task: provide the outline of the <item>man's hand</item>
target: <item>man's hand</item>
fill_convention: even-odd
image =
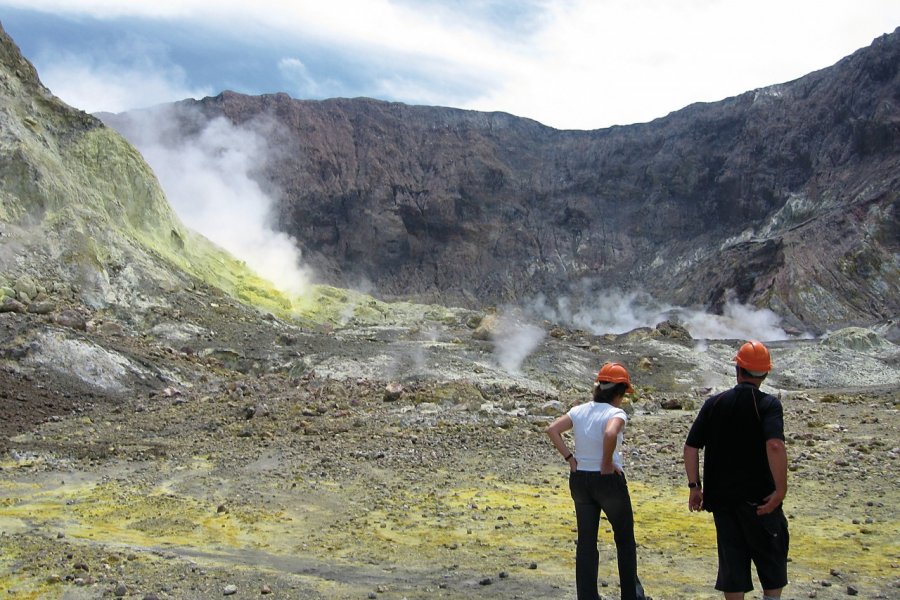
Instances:
[[[776,510],[783,500],[786,492],[777,490],[764,499],[764,503],[757,507],[757,515],[763,515],[768,514]]]
[[[776,510],[784,499],[788,488],[787,476],[788,472],[786,448],[784,442],[779,438],[767,439],[766,446],[767,458],[774,482],[775,486],[775,491],[764,499],[764,503],[757,507],[757,515],[763,515],[768,514]]]
[[[702,488],[693,488],[690,490],[689,505],[689,509],[691,512],[700,511],[703,509],[703,493]]]

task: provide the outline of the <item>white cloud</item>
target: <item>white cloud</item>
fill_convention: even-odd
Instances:
[[[295,96],[317,97],[321,94],[322,87],[313,77],[304,63],[300,59],[287,57],[280,60],[278,64],[278,68],[284,78],[292,85],[294,89],[290,90]]]
[[[278,61],[278,70],[284,80],[290,87],[284,91],[295,97],[302,98],[326,98],[346,95],[345,87],[340,81],[329,76],[316,77],[303,61],[294,57],[285,57]]]
[[[131,67],[109,64],[93,64],[82,58],[71,56],[53,62],[40,73],[41,80],[55,95],[70,105],[90,113],[101,112],[119,112],[189,98],[200,98],[212,94],[209,88],[192,88],[187,84],[184,71],[178,66],[161,67],[156,65]]]
[[[751,3],[744,0],[572,0],[488,3],[495,15],[479,0],[445,5],[431,1],[399,0],[261,0],[251,3],[240,0],[68,0],[15,0],[0,3],[61,14],[182,20],[216,28],[243,39],[312,42],[341,56],[352,56],[356,67],[365,69],[375,83],[363,88],[345,89],[344,96],[390,94],[394,100],[506,112],[532,118],[554,127],[587,129],[649,120],[698,101],[714,101],[762,86],[784,82],[828,66],[900,24],[900,3],[895,0],[760,0]],[[327,93],[338,86],[326,86],[299,67],[309,63],[302,56],[282,65],[309,89]],[[529,18],[505,21],[497,14],[526,12]],[[338,66],[328,77],[344,85],[346,81]]]
[[[53,48],[44,48],[40,61],[44,66],[39,73],[42,82],[57,96],[72,106],[90,112],[120,112],[188,98],[198,98],[211,94],[209,88],[195,88],[188,83],[188,75],[182,67],[172,63],[164,46],[126,32],[115,44],[108,47],[90,46],[80,54],[56,52]]]
[[[163,18],[172,18],[187,17],[199,6],[207,3],[187,0],[183,2],[179,0],[130,0],[126,2],[119,0],[4,0],[3,5],[24,9],[37,10],[56,14],[83,15],[101,18],[130,17]]]
[[[648,121],[698,101],[715,101],[756,88],[788,81],[830,65],[900,24],[900,3],[876,0],[819,2],[762,0],[753,3],[721,0],[692,0],[677,2],[662,0],[613,0],[605,1],[580,0],[552,5],[544,25],[531,42],[532,50],[491,90],[467,106],[481,110],[504,110],[562,128],[591,128]]]

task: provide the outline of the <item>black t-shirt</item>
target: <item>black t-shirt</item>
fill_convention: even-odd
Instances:
[[[770,439],[784,439],[783,426],[783,409],[779,399],[761,392],[752,384],[742,383],[729,390],[711,397],[703,405],[690,431],[686,442],[688,446],[704,449],[704,506],[708,511],[743,502],[759,503],[776,489],[768,463],[766,441]]]

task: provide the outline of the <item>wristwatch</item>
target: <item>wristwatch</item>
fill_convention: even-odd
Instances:
[[[697,489],[702,488],[702,485],[700,481],[696,481],[698,482],[689,482],[688,484],[688,488],[692,489],[699,488]]]

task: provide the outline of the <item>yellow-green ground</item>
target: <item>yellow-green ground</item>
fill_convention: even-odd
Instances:
[[[356,580],[316,579],[315,570],[326,564],[336,570],[375,565],[398,565],[405,571],[431,574],[440,570],[479,573],[496,579],[500,570],[525,585],[555,582],[562,597],[570,597],[574,554],[574,517],[563,474],[556,466],[538,465],[515,481],[494,475],[467,474],[458,469],[406,473],[404,482],[389,481],[390,473],[373,473],[371,479],[306,481],[264,476],[249,485],[250,501],[235,503],[215,492],[230,483],[219,479],[211,462],[198,458],[188,465],[159,464],[158,476],[149,478],[126,467],[68,483],[64,472],[43,472],[34,477],[34,465],[6,463],[3,467],[0,525],[3,556],[0,587],[13,592],[16,598],[62,598],[65,572],[47,570],[25,555],[39,547],[55,545],[61,532],[67,545],[153,556],[166,552],[226,570],[248,568],[276,572],[288,565],[303,565],[311,575],[305,581],[326,597],[364,597],[370,586]],[[900,532],[896,517],[870,524],[853,524],[844,513],[824,510],[821,501],[830,490],[822,483],[795,481],[785,510],[791,517],[791,581],[815,584],[830,579],[832,569],[847,575],[863,587],[896,577]],[[715,575],[715,534],[709,514],[688,514],[683,488],[634,480],[630,484],[635,510],[641,574],[645,586],[655,598],[714,598],[711,586]],[[609,582],[611,595],[616,585],[611,531],[602,532],[601,578]],[[862,489],[841,499],[846,505],[865,506],[866,498]],[[368,487],[374,481],[389,483],[393,492],[375,496]],[[184,493],[201,483],[208,488],[201,494]],[[436,586],[421,597],[447,592]],[[883,500],[896,506],[896,490]],[[401,597],[416,597],[415,590],[403,589]],[[393,597],[388,584],[378,597]]]

